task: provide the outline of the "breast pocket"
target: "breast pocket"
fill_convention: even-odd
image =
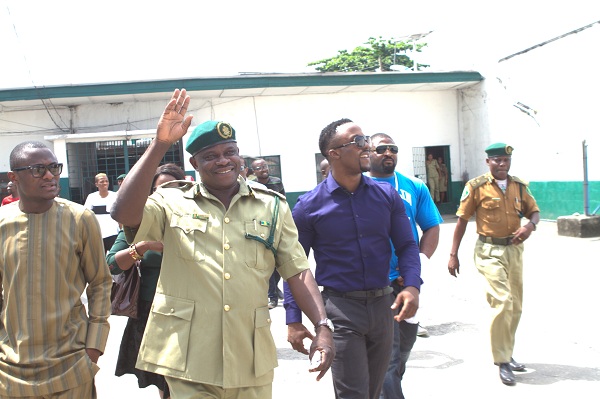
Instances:
[[[177,247],[177,256],[187,260],[201,261],[205,259],[204,241],[201,237],[206,233],[209,221],[208,215],[193,216],[189,215],[178,215],[174,214],[171,219],[170,225],[174,235],[174,242]]]
[[[275,232],[274,234],[273,243],[269,243],[270,226],[261,226],[259,221],[245,221],[245,228],[244,257],[247,266],[254,269],[264,270],[273,266],[275,260],[273,251],[277,246],[277,240],[275,240]]]
[[[501,221],[502,215],[501,216],[500,202],[498,201],[489,200],[482,203],[483,213],[483,221],[491,223],[497,223]]]
[[[140,358],[147,362],[181,371],[186,369],[187,358],[192,318],[194,310],[194,301],[169,296],[157,293],[155,296],[148,321],[149,328],[140,348]]]

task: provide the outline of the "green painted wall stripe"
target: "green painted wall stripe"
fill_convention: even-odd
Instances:
[[[583,191],[583,183],[570,181],[568,182],[530,182],[530,189],[536,200],[541,211],[540,214],[542,219],[555,220],[561,216],[567,216],[577,213],[584,214]],[[454,214],[458,208],[460,198],[464,185],[462,182],[452,182],[451,187],[452,196],[450,203],[443,204],[439,207],[441,214]],[[599,208],[595,215],[600,215],[600,185],[600,181],[589,182],[589,212],[593,213],[596,208]],[[289,205],[293,208],[299,196],[306,192],[286,192]]]

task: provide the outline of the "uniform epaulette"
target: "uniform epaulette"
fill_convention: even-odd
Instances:
[[[280,193],[270,189],[261,187],[259,186],[249,186],[250,189],[254,191],[258,191],[264,193],[270,194],[272,195],[279,196],[281,200],[286,200],[286,196]]]
[[[470,180],[469,183],[471,185],[472,189],[475,189],[481,186],[487,182],[489,181],[486,175],[482,175]]]
[[[511,174],[511,179],[517,183],[519,183],[525,186],[528,186],[529,184],[529,182],[523,180],[515,176],[512,176]]]

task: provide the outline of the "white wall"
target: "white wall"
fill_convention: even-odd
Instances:
[[[241,155],[256,156],[281,155],[282,176],[287,192],[307,191],[316,185],[315,153],[319,153],[318,138],[321,130],[332,121],[346,117],[358,123],[367,135],[382,132],[390,134],[400,146],[398,170],[413,176],[412,147],[450,145],[453,166],[460,157],[459,123],[465,110],[459,110],[459,95],[454,91],[423,91],[419,92],[366,92],[318,95],[273,96],[267,97],[219,99],[220,104],[213,105],[204,98],[192,98],[188,112],[195,116],[191,129],[205,120],[214,119],[227,121],[235,128]],[[75,133],[129,130],[153,129],[169,97],[165,94],[165,101],[139,102],[112,105],[106,104],[77,106],[72,111]],[[24,124],[31,119],[36,120],[36,130],[49,129],[34,139],[57,133],[45,110],[13,113],[10,117]],[[6,160],[10,151],[24,137],[1,136],[0,156]],[[462,169],[454,167],[452,180],[461,180]],[[71,124],[67,108],[63,117],[65,124]],[[5,122],[0,122],[0,129],[6,130]],[[472,89],[473,94],[476,98],[478,89]],[[468,112],[475,121],[478,117]]]

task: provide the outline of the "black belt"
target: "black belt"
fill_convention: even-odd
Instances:
[[[356,298],[372,298],[379,297],[393,293],[393,288],[389,286],[384,288],[364,291],[353,291],[343,292],[337,291],[326,287],[322,290],[330,295],[339,297]]]
[[[484,235],[479,235],[479,240],[485,243],[497,245],[502,245],[507,246],[512,244],[512,241],[513,237],[498,238],[492,237],[482,236]]]

